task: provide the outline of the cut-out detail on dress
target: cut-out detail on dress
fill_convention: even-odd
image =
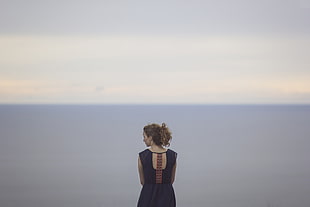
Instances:
[[[162,154],[157,154],[157,161],[156,176],[156,182],[157,184],[161,184],[162,182]]]
[[[153,152],[152,155],[152,165],[154,170],[156,170],[158,167],[158,163],[157,159],[158,155],[159,155],[163,156],[160,158],[162,159],[161,164],[161,169],[164,170],[166,169],[167,161],[167,154],[166,152],[162,153],[157,153]]]

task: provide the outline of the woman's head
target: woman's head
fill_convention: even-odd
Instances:
[[[170,130],[168,128],[165,123],[161,123],[163,124],[161,126],[157,124],[151,124],[147,125],[143,128],[144,134],[147,138],[151,138],[151,139],[156,145],[161,146],[169,146],[172,138]],[[147,141],[146,144],[148,145]]]

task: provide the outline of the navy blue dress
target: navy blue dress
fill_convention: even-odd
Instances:
[[[176,202],[174,190],[171,182],[172,172],[174,166],[176,162],[177,153],[172,150],[168,149],[167,151],[162,153],[158,153],[152,152],[148,149],[147,149],[139,153],[139,156],[142,163],[144,175],[144,184],[141,191],[137,206],[140,207],[176,207]],[[152,159],[153,153],[157,154],[157,166],[161,166],[161,161],[162,154],[166,153],[166,165],[165,169],[159,169],[161,168],[154,169]]]

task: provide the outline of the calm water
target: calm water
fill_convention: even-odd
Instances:
[[[166,122],[173,133],[171,148],[178,152],[178,166],[175,187],[178,207],[310,207],[310,106],[269,106],[261,105],[245,106],[213,105],[199,106],[121,105],[117,106],[75,105],[0,105],[0,207],[124,207],[135,206],[141,189],[137,172],[137,154],[145,148],[142,138],[142,129],[144,125],[154,122]]]

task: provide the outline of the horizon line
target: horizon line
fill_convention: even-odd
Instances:
[[[53,105],[58,106],[56,105],[80,106],[84,106],[82,105],[89,106],[310,106],[310,103],[0,103],[0,106],[19,105],[49,105]]]

